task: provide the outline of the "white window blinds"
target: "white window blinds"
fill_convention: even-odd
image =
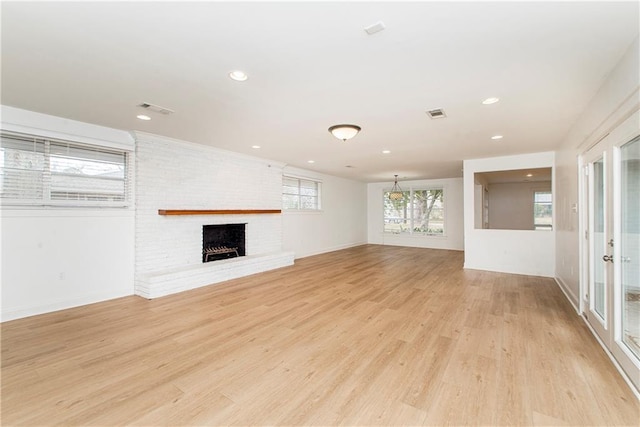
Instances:
[[[1,137],[0,152],[0,162],[2,166],[0,173],[1,190],[0,195],[3,200],[21,200],[27,203],[43,201],[44,193],[45,157],[45,141],[34,138],[7,135],[3,133]]]
[[[292,177],[288,176],[283,176],[283,208],[286,210],[320,210],[320,199],[321,183],[317,181]]]
[[[83,145],[65,141],[53,140],[26,135],[2,132],[0,147],[0,197],[4,205],[66,205],[89,206],[127,206],[129,199],[129,173],[127,152]]]

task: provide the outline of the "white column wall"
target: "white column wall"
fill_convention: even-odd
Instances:
[[[475,191],[474,174],[481,172],[548,167],[553,167],[554,161],[554,152],[549,152],[523,155],[498,157],[493,158],[469,160],[464,160],[464,214],[465,268],[520,274],[550,277],[555,276],[555,231],[537,230],[508,230],[476,229],[474,218],[474,195]],[[555,189],[554,173],[552,170],[552,184]]]

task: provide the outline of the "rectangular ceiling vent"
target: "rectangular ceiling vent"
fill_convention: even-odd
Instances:
[[[435,109],[431,110],[428,110],[427,113],[431,119],[445,118],[446,116],[444,110],[440,109]]]
[[[174,111],[170,109],[156,105],[148,103],[141,103],[143,104],[139,104],[139,107],[158,113],[167,115],[170,114],[174,113]]]
[[[365,32],[369,35],[372,35],[385,29],[385,24],[381,21],[376,22],[376,23],[364,28]]]

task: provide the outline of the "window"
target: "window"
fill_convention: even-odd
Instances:
[[[289,176],[283,176],[283,209],[288,210],[320,210],[321,206],[321,183],[313,180],[293,177]]]
[[[534,230],[552,230],[552,193],[548,191],[534,191]]]
[[[2,132],[0,147],[0,197],[4,205],[127,206],[129,198],[129,178],[128,157],[127,152],[90,146],[64,141],[47,139],[29,135]]]
[[[444,189],[440,188],[434,189],[412,189],[408,191],[404,191],[402,199],[395,201],[389,199],[389,192],[384,192],[384,232],[395,233],[421,234],[426,235],[444,235],[445,226],[444,221]]]

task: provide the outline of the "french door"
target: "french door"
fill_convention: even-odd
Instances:
[[[582,156],[583,180],[584,238],[585,279],[582,284],[583,309],[586,319],[637,388],[640,389],[640,119],[637,112]]]

